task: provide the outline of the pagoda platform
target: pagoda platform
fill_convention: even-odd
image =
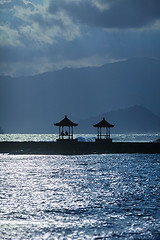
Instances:
[[[59,140],[55,142],[0,142],[0,153],[17,154],[27,154],[54,155],[72,155],[95,154],[105,154],[138,153],[151,154],[160,153],[160,142],[110,142],[105,141],[85,142],[80,142],[76,140]]]

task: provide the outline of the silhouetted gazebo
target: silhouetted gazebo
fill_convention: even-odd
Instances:
[[[66,114],[65,117],[65,118],[59,122],[54,124],[54,125],[59,127],[59,139],[73,139],[73,127],[78,126],[78,124],[74,123],[69,119],[68,118]],[[68,128],[68,132],[66,129],[64,132],[64,127],[67,127]]]
[[[97,140],[105,139],[107,140],[111,140],[110,137],[110,128],[114,127],[115,126],[111,124],[105,120],[105,119],[104,117],[101,121],[94,125],[93,126],[93,127],[97,127]],[[106,129],[105,133],[102,134],[102,128],[105,128]]]

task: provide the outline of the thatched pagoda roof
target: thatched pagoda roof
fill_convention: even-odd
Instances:
[[[99,123],[92,125],[95,127],[101,127],[99,128],[103,127],[110,128],[115,126],[111,124],[104,119],[106,118],[103,118]]]
[[[78,126],[78,124],[74,123],[69,119],[68,118],[65,114],[65,118],[59,122],[54,124],[56,126],[68,126],[73,127],[74,126]]]

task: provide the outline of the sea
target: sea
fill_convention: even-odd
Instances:
[[[61,239],[66,240],[79,239],[91,239],[95,240],[106,239],[136,239],[153,239],[160,240],[160,154],[110,154],[88,155],[78,155],[72,156],[66,155],[18,155],[0,154],[0,240],[52,240]],[[33,135],[27,134],[0,134],[0,141],[54,141],[57,136],[53,135],[37,134]],[[154,141],[160,137],[158,134],[143,135],[112,135],[113,141]],[[93,141],[95,136],[91,135],[81,135],[76,137],[81,141]]]

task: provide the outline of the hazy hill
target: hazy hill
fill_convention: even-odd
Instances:
[[[112,134],[113,133],[160,133],[160,117],[157,116],[150,111],[146,108],[142,106],[138,105],[127,108],[128,109],[123,109],[102,114],[101,115],[86,119],[80,121],[79,124],[78,131],[82,133],[88,132],[89,133],[96,133],[96,130],[92,125],[102,120],[103,116],[110,123],[115,125],[115,127],[111,129]]]
[[[160,116],[160,109],[159,105],[160,99],[160,61],[158,60],[140,58],[142,59],[134,59],[110,64],[106,64],[100,67],[92,67],[75,69],[69,68],[65,68],[61,70],[42,74],[34,76],[14,78],[1,76],[0,79],[0,114],[1,112],[0,124],[6,132],[50,132],[52,128],[52,124],[62,118],[66,114],[74,120],[77,121],[91,116],[95,116],[101,113],[111,111],[115,109],[125,108],[137,104],[142,104]]]

